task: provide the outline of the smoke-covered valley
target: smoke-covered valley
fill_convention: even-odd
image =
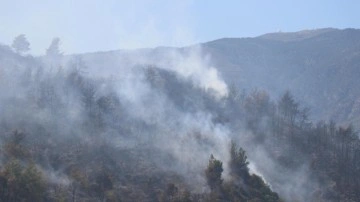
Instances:
[[[0,198],[4,201],[342,201],[359,200],[359,138],[351,126],[339,126],[330,120],[318,121],[328,109],[323,106],[317,106],[313,117],[307,106],[332,97],[313,98],[314,94],[325,89],[320,85],[306,93],[308,83],[318,82],[322,84],[329,81],[313,80],[311,76],[304,78],[306,70],[314,74],[320,69],[312,71],[307,69],[293,77],[295,69],[305,62],[314,65],[323,60],[315,50],[305,57],[290,50],[308,52],[308,44],[344,34],[359,37],[358,30],[325,30],[298,35],[265,35],[259,38],[243,39],[225,39],[183,48],[161,48],[104,52],[70,55],[63,55],[59,49],[59,39],[54,39],[45,56],[37,57],[16,52],[6,45],[0,46],[0,123],[1,143]],[[347,42],[338,44],[339,50],[353,53],[349,58],[340,57],[347,62],[342,69],[330,69],[341,75],[357,75],[358,45]],[[346,100],[329,100],[327,105],[357,102],[357,89],[353,87],[347,90]],[[349,119],[339,117],[338,122],[355,121],[357,116],[354,108]],[[355,79],[343,85],[356,84]],[[325,61],[321,68],[330,68]],[[327,92],[334,92],[333,88],[327,87]]]

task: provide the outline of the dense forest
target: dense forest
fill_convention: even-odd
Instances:
[[[134,65],[126,71],[117,72],[106,78],[93,75],[81,57],[67,58],[66,63],[55,42],[49,47],[47,56],[36,58],[15,53],[5,46],[1,47],[0,64],[0,200],[12,202],[19,201],[270,201],[360,201],[360,143],[358,135],[350,126],[340,126],[332,121],[311,122],[309,118],[311,110],[303,107],[288,90],[279,98],[271,98],[266,91],[256,89],[248,92],[231,85],[221,94],[218,89],[202,85],[202,81],[194,78],[197,74],[188,76],[173,69],[149,64]]]

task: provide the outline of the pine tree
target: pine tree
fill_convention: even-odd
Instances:
[[[208,166],[205,172],[206,176],[207,182],[211,190],[214,190],[220,187],[223,181],[221,177],[223,171],[222,162],[214,158],[215,157],[211,154],[209,161]]]
[[[23,34],[18,35],[20,36],[15,37],[12,44],[12,48],[19,54],[21,54],[30,50],[30,44],[26,38],[27,37]]]

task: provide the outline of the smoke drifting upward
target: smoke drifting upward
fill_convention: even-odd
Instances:
[[[227,93],[227,87],[218,74],[215,68],[211,67],[208,59],[202,57],[200,47],[187,52],[167,52],[163,60],[154,60],[138,53],[121,62],[119,66],[101,67],[102,74],[98,76],[96,69],[88,68],[85,62],[79,56],[64,58],[60,61],[55,62],[47,56],[41,58],[21,57],[5,50],[0,50],[11,57],[1,57],[1,93],[0,97],[1,113],[1,132],[8,133],[15,129],[21,130],[36,141],[44,143],[50,141],[50,145],[57,145],[52,150],[60,152],[60,146],[67,142],[80,142],[91,144],[93,138],[98,139],[117,150],[129,149],[138,150],[148,149],[159,152],[154,156],[150,156],[157,167],[180,174],[192,185],[200,191],[205,188],[204,171],[211,153],[225,162],[229,159],[228,146],[230,140],[228,127],[213,121],[216,115],[212,110],[222,103]],[[64,176],[58,169],[55,173],[52,163],[42,159],[40,166],[55,184],[57,176]],[[62,177],[59,182],[69,181]]]
[[[196,84],[202,88],[206,90],[211,90],[215,92],[217,96],[222,97],[226,96],[228,92],[227,87],[224,81],[220,77],[216,68],[211,65],[210,60],[210,56],[208,55],[203,56],[201,49],[201,46],[195,46],[186,51],[181,52],[173,50],[165,54],[165,58],[168,58],[164,61],[159,60],[159,63],[154,63],[162,68],[171,70],[176,72],[186,78],[190,78]]]
[[[108,72],[120,101],[125,106],[126,116],[132,121],[141,122],[148,127],[133,126],[130,133],[137,133],[137,139],[126,138],[126,141],[135,142],[146,142],[146,146],[151,146],[171,155],[176,160],[169,165],[169,162],[158,162],[164,169],[173,170],[185,176],[194,187],[204,187],[205,183],[203,175],[209,156],[212,153],[226,162],[229,158],[228,147],[230,141],[228,128],[221,124],[214,123],[215,114],[207,108],[212,106],[206,106],[204,94],[211,100],[215,98],[214,105],[221,105],[227,94],[227,87],[215,68],[211,66],[208,58],[202,56],[201,47],[195,47],[188,51],[179,52],[174,50],[161,52],[160,59],[140,51],[126,56],[126,58],[118,61],[119,66],[103,69],[102,76],[106,78],[104,72]],[[90,77],[96,77],[89,68]],[[124,141],[123,136],[119,142]]]
[[[217,70],[211,63],[211,56],[203,53],[201,46],[197,45],[179,50],[172,48],[143,49],[131,51],[122,51],[94,54],[83,55],[83,58],[87,63],[90,68],[86,70],[90,72],[89,76],[114,77],[122,78],[128,76],[129,72],[133,67],[140,66],[153,66],[157,68],[175,72],[183,78],[191,80],[194,85],[207,91],[211,91],[220,98],[226,96],[228,92],[226,84],[222,79]],[[105,67],[100,65],[105,64]]]
[[[126,51],[70,56],[55,55],[56,61],[47,56],[37,58],[20,56],[2,47],[0,61],[1,66],[0,105],[0,129],[2,134],[9,134],[14,130],[19,130],[26,134],[26,144],[31,146],[32,156],[41,156],[34,160],[42,172],[47,176],[49,183],[72,186],[74,182],[72,174],[75,165],[81,164],[87,172],[92,172],[95,161],[121,162],[108,169],[121,170],[119,179],[126,178],[124,173],[138,172],[152,173],[161,172],[165,175],[176,174],[195,193],[203,193],[209,191],[204,171],[209,162],[210,153],[223,162],[224,171],[222,176],[225,181],[232,181],[229,164],[231,157],[229,148],[232,139],[249,153],[250,172],[258,174],[287,200],[307,200],[312,198],[308,187],[318,187],[306,172],[308,163],[304,163],[304,167],[290,171],[285,166],[277,164],[276,156],[269,153],[272,148],[278,148],[272,140],[263,140],[253,133],[270,135],[269,122],[270,117],[265,116],[255,122],[260,124],[254,130],[249,123],[255,115],[260,113],[251,105],[261,105],[268,97],[260,93],[253,97],[244,98],[228,89],[226,84],[211,63],[211,57],[203,53],[200,46],[180,49],[160,48],[149,50]],[[286,154],[288,148],[282,147],[277,150]],[[6,162],[7,156],[1,155],[2,160]],[[86,157],[76,157],[80,153]],[[5,142],[6,137],[0,141]],[[58,153],[64,154],[57,157]]]

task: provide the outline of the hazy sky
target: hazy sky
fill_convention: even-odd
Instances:
[[[65,53],[88,52],[104,50],[164,46],[184,46],[194,43],[203,42],[224,37],[248,37],[260,35],[264,33],[280,31],[296,31],[304,29],[309,29],[329,27],[342,28],[360,28],[360,0],[303,0],[299,1],[279,0],[183,0],[54,0],[0,0],[0,44],[11,44],[14,37],[22,33],[26,35],[31,45],[32,54],[43,54],[50,43],[53,37],[60,37],[62,41],[62,49]]]

